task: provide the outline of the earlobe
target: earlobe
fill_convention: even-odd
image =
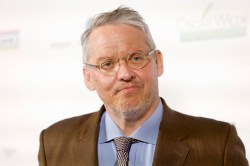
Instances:
[[[91,76],[87,69],[84,67],[83,70],[84,81],[86,86],[89,90],[94,91],[95,89],[95,88],[92,83],[91,78]]]
[[[163,60],[163,56],[161,52],[162,51],[157,50],[156,53],[156,58],[157,72],[158,76],[161,76],[163,74],[164,70]]]

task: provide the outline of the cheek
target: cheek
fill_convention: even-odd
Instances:
[[[112,89],[112,85],[114,84],[112,81],[112,79],[98,75],[94,75],[96,76],[92,79],[92,82],[94,85],[97,92],[98,93],[100,93],[106,91],[110,91]]]
[[[158,76],[157,69],[155,68],[148,68],[150,69],[144,72],[145,73],[143,78],[144,82],[148,87],[149,85],[148,89],[152,89],[156,88],[155,86],[157,85],[158,81]]]

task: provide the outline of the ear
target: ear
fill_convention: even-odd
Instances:
[[[162,51],[157,50],[156,53],[156,58],[157,72],[158,76],[161,76],[163,74],[164,70],[163,60],[163,56],[161,52]]]
[[[92,91],[95,90],[94,85],[93,85],[91,80],[91,76],[89,72],[86,68],[87,67],[83,67],[83,71],[84,81],[87,88]]]

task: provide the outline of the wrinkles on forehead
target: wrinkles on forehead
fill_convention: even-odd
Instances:
[[[135,49],[142,49],[146,47],[147,47],[147,45],[145,41],[145,36],[143,32],[135,28],[128,25],[111,25],[107,26],[103,26],[98,28],[94,30],[90,36],[89,41],[89,56],[88,60],[94,62],[95,62],[100,58],[106,57],[109,58],[114,58],[121,54],[127,54],[130,52],[135,51]]]

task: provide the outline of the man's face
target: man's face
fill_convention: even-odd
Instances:
[[[158,89],[158,78],[163,72],[162,56],[160,51],[156,51],[154,56],[146,57],[148,58],[146,66],[140,69],[134,69],[129,67],[124,60],[120,60],[120,66],[117,72],[113,75],[106,75],[100,72],[97,68],[88,66],[84,67],[84,77],[86,86],[91,90],[96,90],[99,96],[103,102],[107,111],[119,115],[127,116],[130,118],[136,114],[139,116],[152,107],[152,105],[158,103],[159,98]],[[88,43],[89,58],[87,63],[97,65],[104,59],[109,58],[115,59],[124,57],[130,53],[137,51],[141,51],[145,53],[151,51],[145,40],[145,34],[140,30],[131,26],[123,24],[116,24],[112,25],[108,25],[97,28],[91,34]]]

